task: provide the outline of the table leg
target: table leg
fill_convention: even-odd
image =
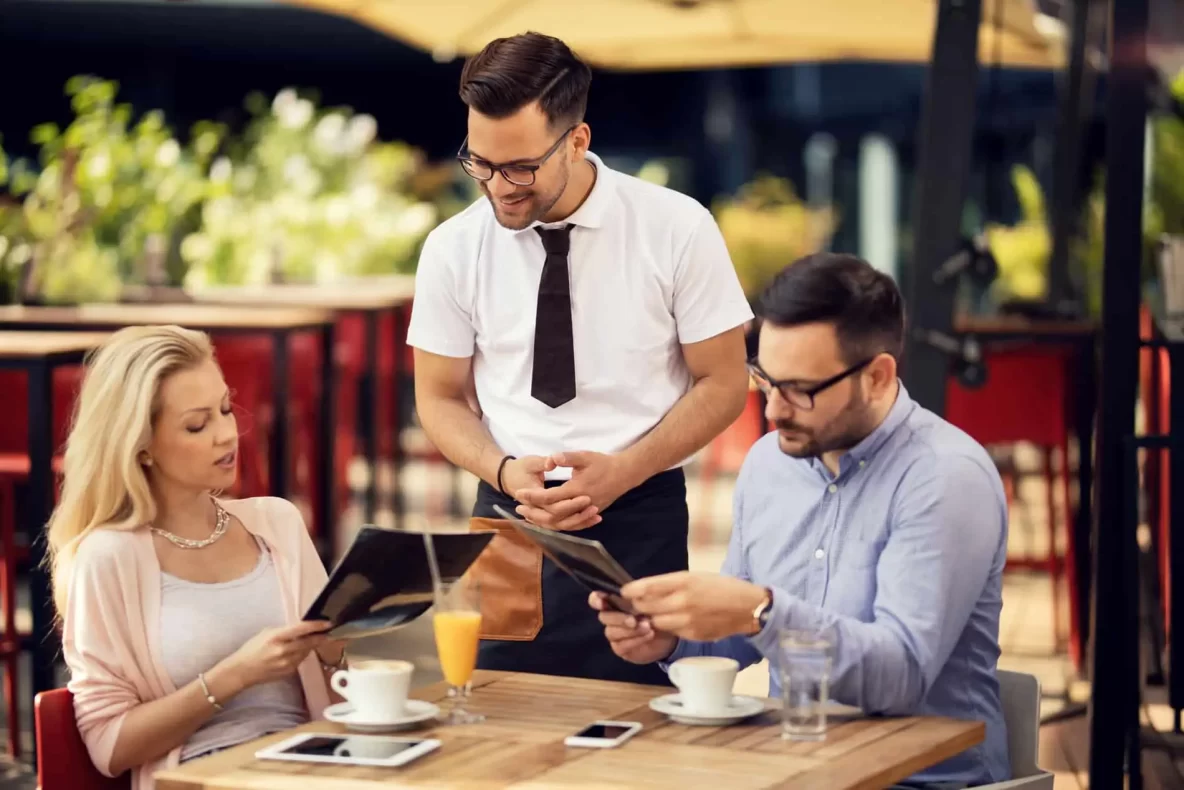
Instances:
[[[1075,430],[1078,440],[1078,487],[1079,497],[1074,526],[1074,568],[1076,587],[1076,608],[1077,654],[1074,659],[1080,670],[1085,663],[1086,647],[1090,638],[1090,624],[1092,569],[1093,446],[1097,392],[1096,359],[1096,347],[1093,335],[1078,345],[1076,370],[1077,374],[1075,414]]]
[[[1169,425],[1169,452],[1168,456],[1170,487],[1169,517],[1172,538],[1169,542],[1169,587],[1171,622],[1168,632],[1168,686],[1169,704],[1173,710],[1174,731],[1179,732],[1180,711],[1184,709],[1184,626],[1178,625],[1184,621],[1184,539],[1179,539],[1184,533],[1184,429],[1184,355],[1174,343],[1169,346],[1170,388]]]
[[[335,360],[335,324],[329,321],[321,330],[321,387],[318,422],[320,433],[320,449],[317,462],[318,467],[316,484],[319,488],[319,510],[314,516],[317,525],[316,540],[317,548],[323,560],[331,564],[336,545],[335,456],[336,371]]]
[[[290,467],[288,433],[290,429],[289,420],[289,330],[275,330],[272,335],[273,351],[273,365],[272,400],[274,424],[270,440],[269,485],[271,495],[281,498],[288,498],[288,475]]]
[[[380,422],[379,376],[378,361],[379,329],[379,312],[368,311],[364,314],[365,328],[365,362],[362,384],[363,402],[359,417],[362,428],[363,449],[369,471],[365,497],[364,518],[366,523],[374,524],[377,508],[379,461],[377,435]]]
[[[33,649],[32,654],[32,691],[34,695],[55,687],[55,666],[59,656],[59,645],[54,623],[54,614],[49,576],[42,566],[46,551],[45,528],[53,508],[53,408],[52,365],[40,360],[28,370],[28,450],[30,469],[25,515],[30,547],[29,578],[32,618]]]
[[[392,310],[393,320],[394,357],[392,361],[392,411],[391,428],[393,432],[392,443],[392,507],[396,529],[402,529],[404,522],[404,503],[402,487],[402,470],[404,457],[402,444],[403,414],[401,393],[404,362],[406,305],[399,305]]]

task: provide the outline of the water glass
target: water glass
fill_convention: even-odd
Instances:
[[[827,727],[827,707],[832,666],[831,642],[825,633],[812,631],[785,631],[780,638],[780,674],[783,700],[782,717],[782,737],[789,740],[815,741],[824,740]]]

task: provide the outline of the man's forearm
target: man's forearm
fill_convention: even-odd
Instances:
[[[442,398],[417,398],[417,410],[421,425],[430,440],[448,460],[472,473],[496,488],[498,467],[504,454],[494,440],[480,417],[476,414],[467,401]]]
[[[751,638],[754,647],[767,657],[776,657],[781,633],[790,629],[810,632],[829,631],[833,644],[833,664],[830,686],[831,696],[838,702],[862,708],[865,712],[892,715],[914,713],[927,691],[924,673],[915,658],[906,647],[906,635],[887,621],[865,622],[828,611],[800,600],[779,588],[774,588],[773,609],[768,627]]]
[[[699,380],[671,409],[656,427],[620,455],[637,471],[638,483],[679,463],[699,451],[736,420],[743,411],[747,396],[746,381],[739,386],[725,376],[708,376]]]

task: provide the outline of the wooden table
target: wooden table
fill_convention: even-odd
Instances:
[[[54,453],[53,422],[54,406],[53,370],[61,366],[78,364],[109,335],[102,333],[0,331],[0,369],[22,369],[28,376],[28,419],[27,452],[30,464],[24,519],[29,539],[29,581],[32,622],[31,668],[32,692],[34,696],[41,691],[55,687],[54,668],[58,650],[58,636],[54,624],[54,610],[51,598],[49,578],[44,568],[45,544],[41,538],[43,529],[51,514],[54,502],[52,461]]]
[[[207,304],[325,308],[338,314],[357,313],[362,314],[365,330],[365,367],[360,388],[363,400],[359,410],[357,430],[369,468],[364,511],[365,521],[373,523],[377,509],[378,473],[379,378],[378,373],[379,320],[384,312],[392,315],[394,360],[391,408],[392,412],[394,495],[393,508],[396,528],[403,526],[403,502],[399,483],[403,459],[400,437],[403,428],[400,386],[403,370],[403,352],[408,311],[414,295],[415,275],[389,275],[324,284],[281,284],[262,286],[215,286],[187,291],[196,302]]]
[[[298,731],[343,732],[343,727],[322,721],[254,742],[156,774],[157,790],[379,790],[383,788],[452,788],[466,790],[579,788],[585,790],[634,787],[721,790],[784,788],[788,790],[878,790],[983,742],[985,729],[983,723],[935,718],[893,718],[855,719],[833,722],[824,741],[811,743],[781,740],[779,715],[775,709],[731,728],[676,725],[648,708],[648,701],[672,689],[614,682],[484,671],[474,679],[473,709],[489,717],[483,724],[412,731],[407,735],[442,739],[440,750],[402,769],[333,766],[256,760],[253,755],[263,745],[278,742]],[[620,748],[607,750],[566,748],[562,739],[595,719],[642,721],[644,730]],[[446,696],[443,684],[422,689],[413,696],[434,701]]]
[[[67,307],[45,306],[0,306],[0,329],[51,331],[109,331],[127,326],[173,324],[217,334],[270,335],[273,348],[272,373],[272,402],[275,424],[269,444],[269,474],[270,494],[287,499],[289,469],[288,424],[289,340],[295,331],[314,331],[320,334],[322,353],[322,392],[319,419],[322,464],[331,474],[318,474],[320,496],[316,515],[318,548],[326,558],[330,549],[331,520],[334,513],[332,475],[334,392],[332,369],[333,349],[333,314],[325,309],[191,304],[127,304],[103,303]]]

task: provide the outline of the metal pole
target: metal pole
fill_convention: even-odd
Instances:
[[[905,278],[910,324],[915,329],[947,334],[951,333],[956,289],[935,284],[934,275],[940,266],[957,251],[961,235],[961,220],[971,165],[978,69],[978,40],[981,17],[981,0],[942,0],[939,5],[917,152],[917,181],[913,217],[914,254]],[[910,332],[903,374],[912,398],[940,415],[944,412],[944,393],[950,365],[948,354]]]
[[[1129,740],[1139,734],[1132,729],[1138,701],[1138,624],[1130,615],[1130,599],[1137,592],[1133,572],[1137,548],[1134,535],[1124,528],[1138,492],[1127,487],[1125,442],[1133,436],[1139,348],[1138,321],[1142,243],[1144,125],[1149,107],[1146,85],[1148,16],[1148,0],[1111,0],[1111,53],[1106,105],[1106,201],[1102,327],[1100,425],[1098,440],[1097,513],[1095,540],[1091,679],[1089,787],[1121,788]],[[1130,752],[1138,754],[1137,743]]]
[[[1080,289],[1071,279],[1069,269],[1070,245],[1078,224],[1082,194],[1080,176],[1082,140],[1092,109],[1096,75],[1085,54],[1090,41],[1091,13],[1097,16],[1102,9],[1098,0],[1075,0],[1067,8],[1072,20],[1068,71],[1061,86],[1055,136],[1051,213],[1052,250],[1049,269],[1048,300],[1054,307],[1073,305],[1078,311],[1085,305],[1075,304],[1081,297]]]

